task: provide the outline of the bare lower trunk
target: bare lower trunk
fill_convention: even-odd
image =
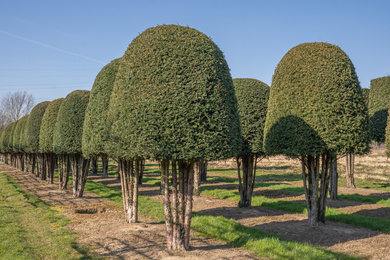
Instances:
[[[106,177],[104,178],[108,177],[108,164],[109,160],[107,156],[103,156],[101,157],[102,159],[102,165],[103,177]]]
[[[71,154],[70,157],[71,165],[72,169],[73,191],[73,196],[76,197],[82,197],[88,175],[88,171],[90,162],[90,160],[85,158],[80,154],[76,153],[78,154]]]
[[[126,221],[129,223],[134,223],[138,222],[138,183],[139,165],[139,161],[135,161],[135,171],[134,168],[134,162],[125,160],[119,160],[120,166],[121,164],[120,171],[120,178],[121,182],[122,196]]]
[[[56,155],[53,153],[49,153],[45,155],[46,159],[46,170],[48,179],[51,184],[53,184],[54,180],[54,172],[56,161]]]
[[[239,207],[246,207],[246,208],[251,206],[251,202],[256,175],[256,166],[257,158],[253,156],[242,156],[236,158],[238,171],[239,187],[240,196]],[[240,168],[242,165],[242,177]]]
[[[208,163],[206,160],[204,163],[203,161],[200,165],[200,181],[202,182],[206,182],[207,180],[207,171]]]
[[[91,175],[97,175],[98,171],[97,158],[98,157],[92,157],[91,160],[91,169],[92,167]]]
[[[330,176],[329,172],[332,156],[328,153],[323,153],[316,156],[309,155],[301,157],[302,165],[302,174],[308,213],[308,222],[310,226],[315,226],[320,223],[325,223],[326,203]]]
[[[170,161],[166,160],[161,162],[162,179],[164,188],[164,210],[167,235],[167,242],[168,250],[189,250],[190,232],[190,228],[192,216],[192,203],[193,195],[194,173],[194,163],[183,161],[172,161],[172,199],[170,199],[169,180],[169,165]],[[177,175],[179,172],[179,183],[177,180]],[[177,165],[178,167],[178,173],[177,170]]]
[[[59,161],[58,169],[59,177],[59,189],[63,190],[66,189],[67,189],[67,183],[68,185],[70,167],[69,156],[67,155],[58,155]]]
[[[330,183],[330,189],[329,191],[330,195],[330,199],[335,200],[339,199],[338,198],[338,179],[337,162],[337,158],[338,157],[334,156],[331,163]]]
[[[200,196],[200,182],[201,166],[202,162],[196,162],[194,165],[194,195],[196,196]]]
[[[347,187],[350,188],[356,188],[356,187],[354,183],[354,161],[355,157],[353,153],[348,152],[346,156],[346,171]]]
[[[42,180],[46,180],[47,178],[46,165],[46,161],[45,154],[39,153],[37,155],[37,170],[38,176],[40,176]]]

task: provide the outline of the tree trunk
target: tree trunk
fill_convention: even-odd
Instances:
[[[91,175],[97,175],[98,171],[97,158],[98,157],[92,157],[91,160],[91,169],[92,167]]]
[[[54,182],[54,172],[56,161],[56,155],[53,153],[49,153],[45,155],[46,159],[46,168],[47,176],[49,180],[49,181],[52,185]]]
[[[37,167],[38,171],[37,172],[39,171],[38,176],[40,176],[42,180],[46,180],[47,178],[46,165],[46,161],[45,154],[39,153],[37,155],[38,160]]]
[[[142,183],[143,177],[145,164],[145,160],[141,160],[140,163],[140,168],[138,180],[138,185],[142,185],[143,181]]]
[[[354,162],[355,156],[353,153],[349,152],[348,152],[346,156],[346,171],[347,187],[350,188],[356,188],[355,184],[354,183]]]
[[[201,165],[200,170],[200,181],[202,182],[206,182],[207,180],[207,171],[208,163],[206,160],[205,162],[201,162],[200,167]]]
[[[251,202],[256,175],[256,166],[257,158],[253,156],[242,156],[242,157],[236,157],[238,171],[239,187],[240,196],[239,207],[243,207],[247,208],[251,206]],[[242,177],[241,174],[241,164],[242,166]]]
[[[329,173],[331,167],[332,156],[328,153],[322,153],[322,154],[314,156],[309,155],[301,157],[302,167],[302,174],[308,213],[308,222],[310,226],[314,226],[319,225],[320,222],[325,224],[326,202],[329,185],[330,174]]]
[[[189,250],[190,228],[192,216],[192,204],[194,180],[194,163],[183,161],[172,161],[172,193],[170,193],[169,186],[169,165],[170,161],[166,160],[161,162],[161,173],[164,190],[163,195],[165,220],[167,235],[167,244],[168,250]],[[177,180],[177,165],[178,163],[179,175],[179,183]],[[172,201],[170,198],[169,194],[172,194]]]
[[[70,157],[71,165],[72,169],[73,189],[73,196],[76,197],[82,197],[86,181],[88,176],[88,172],[90,161],[91,160],[84,158],[81,154],[75,153],[77,154],[71,154]]]
[[[108,177],[108,164],[109,160],[107,156],[103,156],[101,157],[102,159],[102,163],[103,177],[106,178]]]
[[[331,163],[330,183],[330,199],[335,200],[339,199],[338,198],[338,179],[337,162],[337,158],[338,157],[334,156]]]
[[[69,156],[67,155],[58,155],[59,161],[58,171],[59,173],[59,189],[63,190],[67,189],[67,186],[69,178],[70,165]]]
[[[202,162],[196,162],[194,165],[194,195],[196,196],[200,196],[200,184],[201,166]]]
[[[139,161],[135,161],[135,171],[134,168],[134,162],[125,160],[119,160],[120,166],[121,164],[120,171],[120,178],[121,182],[122,196],[126,221],[129,223],[134,223],[138,222],[138,183],[139,165]]]

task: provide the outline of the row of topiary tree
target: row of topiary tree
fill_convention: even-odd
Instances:
[[[239,207],[250,207],[256,175],[256,164],[266,155],[282,154],[301,159],[303,176],[310,226],[325,221],[326,202],[332,162],[338,155],[367,153],[369,146],[369,131],[367,107],[352,63],[346,54],[337,46],[325,43],[307,43],[296,46],[285,55],[276,68],[270,89],[264,82],[252,79],[232,79],[227,63],[222,52],[214,42],[204,34],[192,28],[175,25],[163,25],[148,29],[133,40],[123,56],[106,65],[97,75],[91,91],[74,91],[65,98],[38,104],[28,116],[7,127],[1,135],[1,151],[5,162],[5,155],[10,155],[12,164],[16,165],[28,161],[26,170],[35,171],[34,158],[38,158],[37,176],[45,177],[46,171],[51,181],[57,157],[59,162],[60,187],[65,188],[70,166],[73,178],[73,191],[75,196],[82,196],[91,157],[114,158],[119,161],[122,192],[126,221],[137,222],[138,186],[143,160],[148,159],[159,161],[161,170],[168,249],[188,249],[190,231],[195,164],[206,161],[236,158],[238,169],[240,198]],[[34,146],[26,140],[35,140]],[[45,159],[47,167],[43,167]]]

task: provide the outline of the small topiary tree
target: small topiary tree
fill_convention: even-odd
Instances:
[[[122,161],[135,160],[135,179],[132,183],[137,183],[139,167],[137,163],[140,159],[147,158],[158,160],[161,164],[164,193],[163,199],[167,234],[167,249],[188,249],[192,207],[193,177],[193,164],[198,161],[228,158],[236,155],[239,146],[240,132],[235,94],[228,66],[220,49],[209,37],[192,28],[175,25],[163,25],[148,29],[134,39],[125,53],[115,81],[109,109],[109,116],[112,120],[110,134],[110,153]],[[172,172],[172,191],[170,192],[168,183],[170,164]],[[137,186],[130,186],[130,191],[133,187],[135,198]],[[124,165],[124,173],[128,167],[131,173],[132,167]],[[126,183],[122,183],[122,187],[128,187]]]
[[[13,153],[13,134],[16,124],[16,122],[13,122],[6,126],[6,127],[3,132],[2,137],[2,150],[5,155],[5,163],[13,165],[14,158]]]
[[[30,115],[26,115],[19,119],[16,124],[13,135],[13,150],[17,157],[17,163],[16,167],[23,171],[26,169],[24,169],[24,165],[25,159],[24,161],[25,148],[25,144],[24,137],[25,129],[29,116]]]
[[[83,129],[82,146],[83,155],[87,158],[102,157],[103,169],[103,176],[108,177],[108,156],[106,150],[106,145],[108,136],[109,126],[107,116],[111,93],[113,89],[114,83],[120,64],[120,58],[119,58],[110,62],[110,63],[103,67],[96,77],[91,91],[90,98],[86,112]]]
[[[387,77],[382,77],[371,80],[370,92],[369,97],[369,104],[368,108],[369,112],[371,128],[371,139],[380,144],[385,142],[385,130],[387,122],[388,113],[388,109],[390,109],[390,76],[385,76]]]
[[[55,126],[53,136],[53,149],[56,154],[65,155],[69,155],[72,169],[73,191],[73,195],[76,197],[82,197],[88,173],[89,165],[90,160],[83,157],[82,152],[82,137],[85,112],[89,99],[90,91],[84,90],[75,90],[67,95],[65,99],[63,100],[58,112],[56,125]]]
[[[364,102],[360,85],[353,65],[348,56],[337,46],[326,43],[305,43],[292,48],[282,59],[276,68],[271,87],[267,117],[265,127],[265,150],[267,154],[283,154],[295,158],[300,158],[302,165],[302,173],[307,205],[309,224],[316,225],[320,222],[325,222],[325,214],[327,194],[329,185],[329,175],[330,163],[337,154],[345,154],[349,151],[359,155],[369,151],[369,132],[367,108]]]
[[[240,78],[236,79],[233,79],[238,105],[242,138],[242,148],[239,154],[236,158],[238,173],[240,198],[239,207],[250,207],[256,175],[257,160],[265,156],[263,148],[263,133],[267,110],[270,89],[268,85],[256,79]],[[240,169],[242,165],[242,177]]]
[[[35,173],[36,177],[40,176],[42,180],[46,180],[46,169],[44,157],[39,151],[39,142],[40,130],[42,119],[46,109],[50,102],[46,101],[38,104],[33,108],[28,119],[25,130],[26,150],[30,155],[30,164],[32,173],[34,173],[35,163],[35,158],[37,158],[37,169]]]
[[[47,174],[49,178],[50,183],[53,183],[54,177],[54,169],[56,164],[57,158],[54,152],[53,145],[53,135],[55,126],[57,121],[57,117],[59,109],[64,99],[65,98],[60,98],[52,101],[47,107],[42,119],[40,131],[39,146],[39,153],[45,154],[47,169]],[[59,171],[60,184],[60,188],[66,187],[67,179],[67,172],[66,174],[66,178],[64,178],[64,174],[62,170],[62,164],[61,162]],[[60,161],[62,162],[64,160],[61,156]],[[66,179],[66,181],[63,180]]]

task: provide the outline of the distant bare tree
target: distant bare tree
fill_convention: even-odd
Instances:
[[[1,124],[7,125],[18,120],[29,113],[34,106],[35,100],[33,96],[25,91],[18,91],[13,93],[9,92],[3,96],[1,101],[0,108],[0,116],[1,118],[0,127],[2,126]]]
[[[8,124],[8,121],[2,110],[0,108],[0,132],[2,132]]]

